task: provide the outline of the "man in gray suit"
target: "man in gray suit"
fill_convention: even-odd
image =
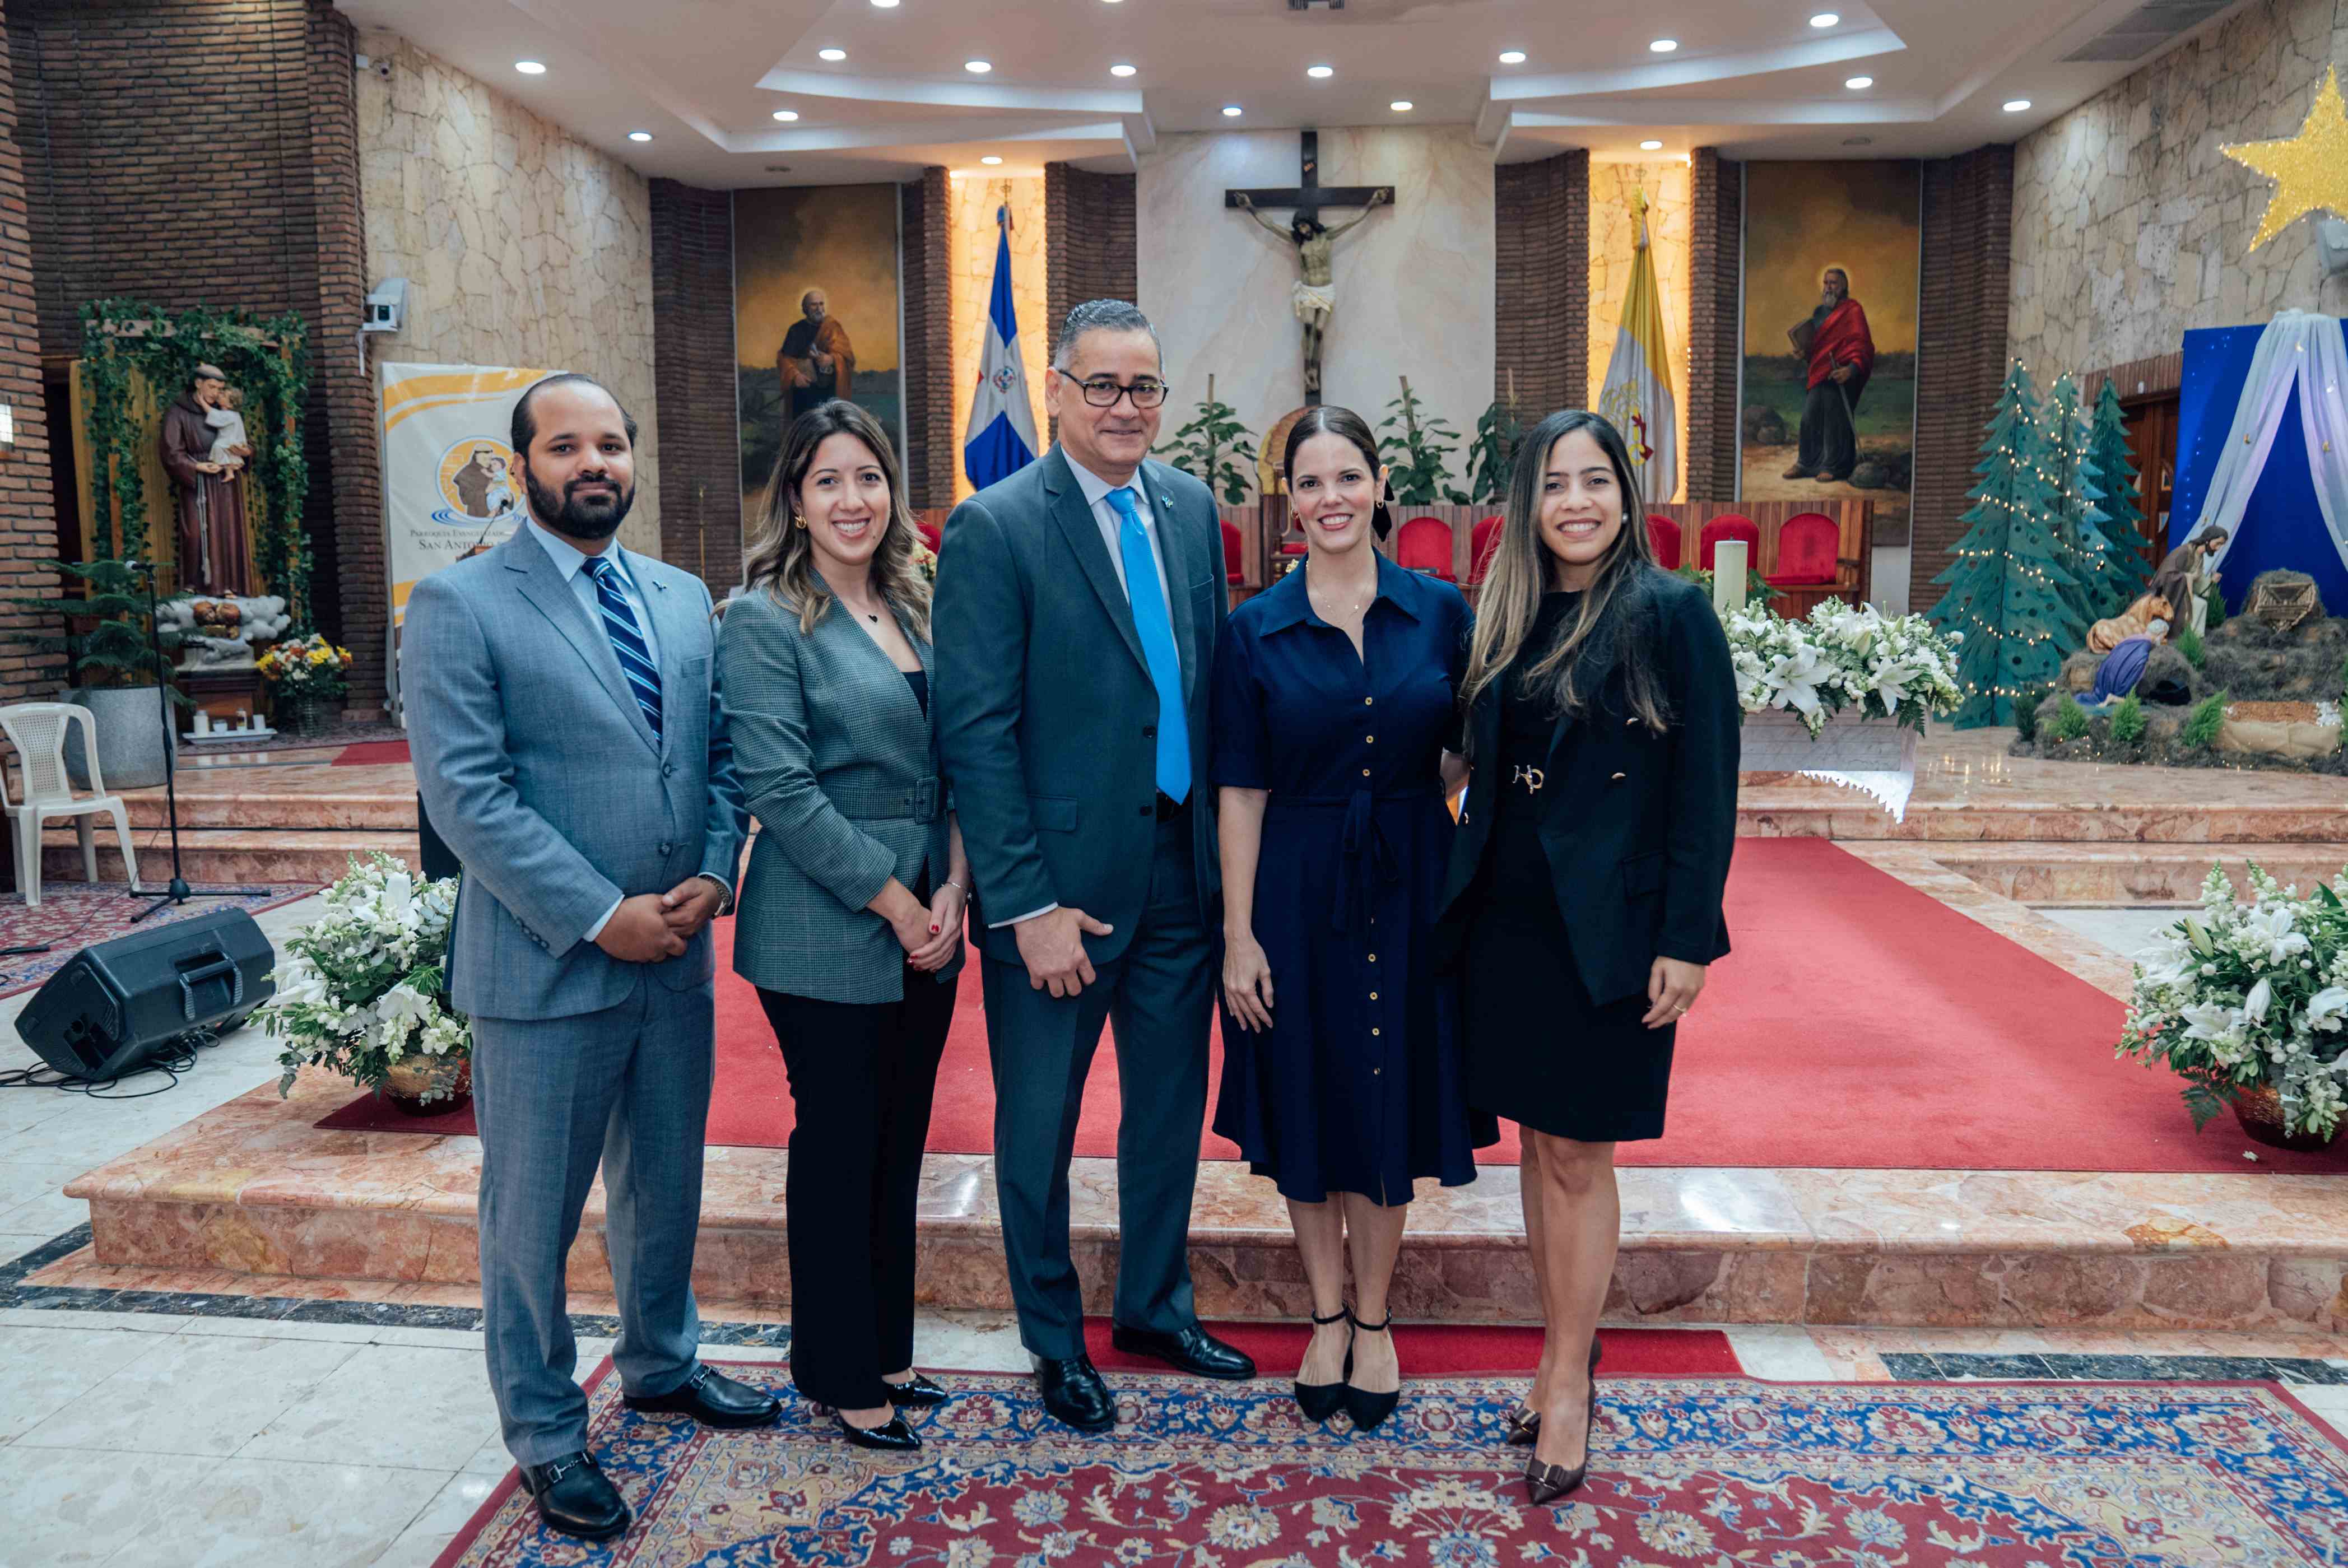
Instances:
[[[1251,1377],[1252,1362],[1204,1332],[1196,1318],[1186,1247],[1205,1100],[1220,883],[1207,712],[1214,649],[1228,605],[1218,517],[1210,491],[1191,476],[1147,460],[1167,396],[1158,337],[1145,316],[1124,301],[1092,301],[1069,314],[1045,387],[1060,441],[1038,461],[962,503],[946,522],[933,614],[939,746],[963,829],[983,933],[984,999],[997,1100],[994,1156],[1013,1295],[1048,1410],[1083,1431],[1112,1428],[1116,1405],[1085,1352],[1081,1289],[1069,1253],[1068,1169],[1085,1080],[1105,1021],[1113,1021],[1123,1099],[1117,1159],[1121,1247],[1112,1319],[1114,1343],[1203,1377]]]
[[[707,923],[729,898],[748,824],[713,674],[710,597],[697,578],[618,547],[614,535],[633,498],[633,419],[588,377],[562,374],[536,382],[515,406],[511,437],[527,492],[527,523],[496,549],[424,579],[407,603],[402,655],[418,781],[429,816],[466,869],[452,942],[453,1004],[473,1020],[475,1105],[482,1144],[479,1226],[486,1354],[505,1439],[547,1524],[572,1535],[602,1540],[627,1529],[630,1511],[591,1455],[565,1295],[565,1264],[600,1159],[608,1188],[605,1240],[622,1325],[613,1359],[630,1408],[685,1414],[719,1428],[767,1425],[779,1417],[778,1401],[697,1363],[698,1320],[691,1284],[714,1055],[714,972]]]

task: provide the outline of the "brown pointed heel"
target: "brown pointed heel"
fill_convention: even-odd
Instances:
[[[1503,1422],[1508,1433],[1506,1440],[1509,1446],[1530,1446],[1537,1443],[1540,1422],[1540,1413],[1529,1405],[1522,1405],[1503,1416]],[[1592,1394],[1594,1409],[1594,1375],[1602,1357],[1602,1349],[1599,1341],[1593,1337],[1587,1367],[1593,1378]]]
[[[1560,1466],[1545,1464],[1538,1460],[1529,1460],[1523,1478],[1529,1501],[1536,1506],[1547,1505],[1570,1495],[1583,1485],[1587,1478],[1589,1464],[1586,1457],[1583,1464],[1570,1470]]]

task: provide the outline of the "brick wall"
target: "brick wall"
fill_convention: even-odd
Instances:
[[[1135,175],[1127,173],[1093,174],[1061,161],[1045,165],[1048,314],[1045,358],[1035,367],[1037,374],[1057,350],[1059,329],[1075,305],[1095,299],[1108,298],[1134,301],[1138,294]]]
[[[78,350],[80,306],[92,298],[137,295],[170,309],[201,304],[301,314],[309,326],[310,403],[304,413],[314,602],[323,628],[353,646],[353,707],[380,700],[385,601],[378,480],[368,377],[355,342],[366,273],[359,216],[350,24],[325,0],[10,0],[5,17],[24,172],[41,352],[67,356]]]
[[[953,390],[947,170],[935,166],[925,169],[921,180],[901,186],[901,234],[903,328],[902,335],[907,483],[911,505],[918,509],[951,506],[960,454],[959,433],[953,429]]]
[[[1506,397],[1513,387],[1520,414],[1528,424],[1556,409],[1581,407],[1588,397],[1589,170],[1587,151],[1577,149],[1540,160],[1498,165],[1494,170],[1496,205],[1495,306],[1496,328],[1495,397]]]
[[[1725,502],[1735,499],[1740,459],[1738,389],[1741,363],[1742,164],[1721,159],[1714,148],[1698,148],[1694,154],[1688,430],[1686,480],[1689,500]]]
[[[38,594],[54,591],[57,578],[37,563],[54,557],[56,520],[52,502],[47,430],[40,374],[37,319],[15,98],[9,68],[5,6],[0,5],[0,400],[13,410],[15,445],[0,449],[0,595]],[[63,660],[0,641],[0,703],[47,696],[63,678]],[[27,630],[51,630],[47,616],[0,608],[0,636]]]
[[[743,548],[738,480],[740,463],[733,288],[732,194],[657,178],[650,182],[655,394],[661,453],[659,480],[662,556],[669,563],[700,574],[719,600],[740,580]]]
[[[1980,444],[2006,369],[2013,148],[1993,144],[1957,157],[1923,163],[1922,267],[1920,288],[1916,440],[1911,515],[1912,603],[1926,608],[1939,596],[1929,580],[1948,564],[1947,551],[1964,532],[1957,521],[1965,510]]]

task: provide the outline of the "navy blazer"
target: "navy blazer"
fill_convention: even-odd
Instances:
[[[1576,964],[1593,1001],[1601,1005],[1645,992],[1655,956],[1708,965],[1730,951],[1722,899],[1734,843],[1742,714],[1725,631],[1700,585],[1649,567],[1632,586],[1627,637],[1620,649],[1593,650],[1580,689],[1594,694],[1581,717],[1560,717],[1550,744],[1550,769],[1540,798],[1540,834]],[[1488,849],[1500,770],[1497,764],[1503,677],[1486,686],[1468,717],[1471,773],[1445,889],[1438,952],[1456,958]],[[1657,660],[1672,721],[1658,738],[1624,705],[1618,656]]]

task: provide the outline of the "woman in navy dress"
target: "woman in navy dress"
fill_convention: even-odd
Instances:
[[[1214,1127],[1286,1196],[1313,1301],[1314,1335],[1296,1379],[1298,1403],[1317,1421],[1344,1407],[1359,1429],[1374,1427],[1394,1409],[1400,1386],[1386,1298],[1416,1178],[1458,1185],[1474,1180],[1473,1147],[1497,1141],[1497,1121],[1471,1115],[1465,1099],[1456,988],[1437,977],[1430,939],[1455,830],[1444,797],[1465,766],[1444,752],[1471,615],[1457,588],[1383,561],[1370,538],[1384,475],[1371,432],[1355,413],[1323,406],[1292,428],[1283,458],[1294,514],[1309,540],[1305,564],[1234,612],[1217,652],[1212,712],[1225,900],[1224,1067]],[[1344,1306],[1349,1253],[1355,1305]]]

